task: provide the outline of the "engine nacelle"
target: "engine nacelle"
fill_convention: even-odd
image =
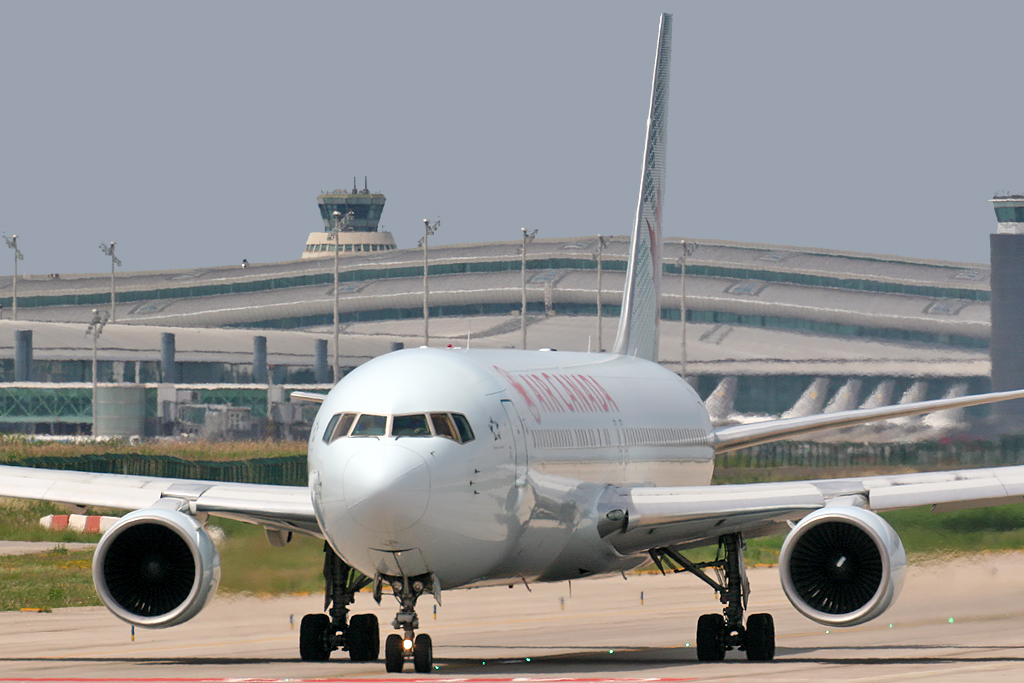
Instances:
[[[789,533],[782,546],[779,564],[782,587],[793,606],[806,617],[823,624],[834,626],[853,626],[878,617],[891,605],[901,590],[906,566],[906,554],[900,538],[888,523],[874,512],[859,507],[846,506],[820,509],[807,516]]]
[[[183,623],[198,614],[214,595],[220,579],[220,562],[219,555],[207,531],[191,516],[170,509],[150,508],[129,513],[111,527],[99,541],[93,558],[93,579],[100,599],[109,610],[126,622],[148,628],[163,628]]]

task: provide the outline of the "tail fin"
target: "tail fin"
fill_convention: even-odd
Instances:
[[[812,382],[790,409],[783,413],[781,417],[784,419],[796,417],[803,417],[821,413],[826,400],[829,383],[827,378],[819,377]]]
[[[653,82],[638,209],[632,237],[631,250],[618,330],[613,353],[630,355],[656,362],[658,358],[661,284],[662,219],[667,133],[667,109],[669,89],[672,14],[662,14]]]

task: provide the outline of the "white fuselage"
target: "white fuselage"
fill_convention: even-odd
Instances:
[[[687,383],[655,363],[612,354],[422,349],[398,351],[372,360],[347,375],[326,397],[312,429],[309,451],[310,484],[317,518],[329,542],[341,558],[365,574],[403,575],[434,574],[443,589],[513,580],[562,580],[638,566],[646,558],[620,556],[597,535],[600,499],[610,485],[707,485],[713,469],[710,421],[698,396]],[[337,414],[395,416],[444,413],[466,416],[474,437],[464,442],[435,434],[408,436],[348,436],[324,440],[330,419]]]

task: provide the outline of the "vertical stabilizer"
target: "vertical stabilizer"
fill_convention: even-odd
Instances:
[[[638,208],[632,236],[630,257],[617,336],[613,349],[614,353],[630,355],[657,362],[658,358],[661,283],[662,221],[667,133],[667,109],[669,90],[672,15],[662,14],[653,81]]]
[[[803,393],[793,406],[781,416],[783,419],[813,415],[821,412],[826,400],[829,383],[827,378],[819,377],[814,380]]]

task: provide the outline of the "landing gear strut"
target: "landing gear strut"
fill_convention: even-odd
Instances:
[[[750,614],[744,627],[743,616],[750,592],[743,557],[744,544],[740,533],[720,536],[717,558],[713,562],[693,563],[673,548],[659,548],[651,551],[651,556],[660,570],[664,573],[666,565],[674,571],[692,573],[715,589],[725,607],[722,614],[705,614],[698,619],[696,639],[698,660],[703,661],[722,661],[727,650],[736,649],[745,650],[748,659],[754,661],[768,661],[774,659],[775,649],[774,621],[770,613]],[[704,569],[715,569],[717,580],[707,576]]]
[[[345,563],[325,541],[325,559],[323,572],[325,580],[325,597],[324,608],[329,614],[310,614],[303,617],[300,626],[300,655],[303,661],[327,661],[334,650],[339,649],[347,650],[352,661],[374,661],[378,659],[380,649],[378,620],[374,614],[359,614],[348,618],[348,605],[354,603],[354,594],[371,583],[369,579]]]
[[[395,634],[389,635],[385,643],[385,657],[386,671],[390,673],[401,673],[407,657],[412,656],[415,672],[420,673],[430,673],[433,669],[432,642],[430,636],[424,633],[416,635],[414,631],[420,627],[415,608],[416,601],[423,593],[432,591],[436,599],[439,598],[440,589],[430,573],[411,577],[393,577],[377,576],[374,587],[374,597],[380,602],[382,584],[386,582],[390,585],[395,596],[401,606],[392,624],[393,628],[403,631],[403,635]]]

